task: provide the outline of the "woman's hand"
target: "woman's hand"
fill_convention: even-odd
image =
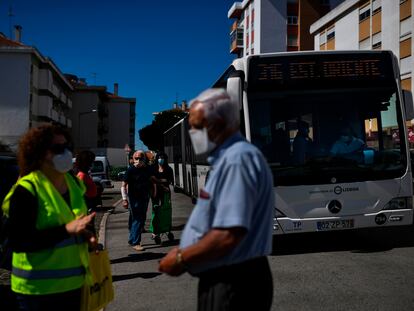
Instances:
[[[87,228],[88,224],[91,223],[96,214],[95,212],[94,212],[89,215],[84,215],[72,221],[65,225],[66,231],[71,235],[80,235],[87,234],[90,232]]]

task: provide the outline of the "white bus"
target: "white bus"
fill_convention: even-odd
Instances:
[[[213,87],[225,87],[239,105],[241,114],[241,129],[246,138],[262,150],[273,173],[276,198],[274,225],[275,234],[353,229],[386,226],[409,225],[413,223],[413,188],[406,123],[414,117],[411,92],[401,91],[398,61],[390,51],[349,51],[315,52],[308,52],[255,55],[235,60]],[[188,194],[195,197],[204,180],[208,167],[203,163],[196,163],[187,134],[188,125],[185,118],[175,126],[180,128],[181,163],[170,158],[181,171],[174,171],[183,182],[182,189]],[[172,132],[172,129],[166,133],[166,141]]]

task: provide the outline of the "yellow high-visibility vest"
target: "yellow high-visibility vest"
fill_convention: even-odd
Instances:
[[[13,252],[11,284],[13,292],[32,295],[41,295],[59,293],[76,289],[81,287],[85,281],[85,275],[89,274],[88,253],[87,243],[79,237],[70,237],[51,248],[33,252]],[[21,185],[38,198],[38,212],[36,226],[38,230],[64,225],[87,213],[87,208],[83,197],[85,189],[82,184],[75,181],[75,177],[65,174],[65,178],[70,195],[70,207],[48,178],[40,171],[35,171],[19,179],[16,185]],[[10,198],[15,188],[14,186],[7,196],[2,207],[7,216],[9,211]]]

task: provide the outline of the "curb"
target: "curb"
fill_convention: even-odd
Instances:
[[[103,216],[100,225],[99,230],[99,234],[98,243],[102,244],[105,249],[106,247],[106,226],[108,217],[110,213],[108,210]],[[122,201],[122,199],[120,199],[112,205],[113,209],[115,209]]]
[[[106,247],[106,226],[108,217],[110,213],[108,210],[103,216],[100,225],[99,230],[99,234],[98,243],[102,244],[105,249]],[[113,209],[115,209],[122,201],[122,199],[120,199],[112,205]],[[100,311],[104,311],[105,309],[105,307],[99,310]]]

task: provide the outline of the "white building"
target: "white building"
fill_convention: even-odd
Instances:
[[[29,128],[44,122],[53,122],[71,128],[73,123],[69,116],[72,105],[71,94],[73,88],[50,58],[45,57],[36,49],[8,39],[0,33],[0,140],[15,150],[21,135],[25,133]]]
[[[414,27],[412,15],[413,9],[413,5],[412,0],[347,0],[317,21],[311,26],[310,31],[314,36],[314,42],[315,50],[344,50],[375,49],[392,50],[400,61],[400,71],[403,89],[414,90],[412,75],[414,65],[412,56],[413,44],[412,36]]]
[[[331,9],[344,0],[245,0],[242,2],[235,2],[228,12],[228,19],[236,19],[230,30],[231,43],[230,46],[230,53],[236,54],[240,57],[253,54],[275,52],[309,50],[313,50],[313,39],[309,32],[309,28],[312,23],[325,14]]]

